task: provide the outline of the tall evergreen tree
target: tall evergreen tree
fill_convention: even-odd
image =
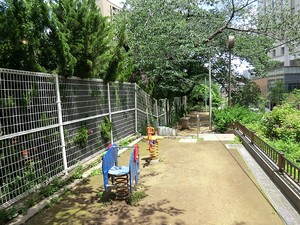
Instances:
[[[0,67],[26,70],[33,71],[46,71],[42,64],[43,47],[42,49],[43,42],[47,40],[47,30],[49,26],[49,16],[48,5],[44,1],[36,0],[5,0],[0,2],[0,30],[1,28],[0,37]]]
[[[103,78],[107,81],[116,81],[114,80],[123,81],[128,81],[128,80],[131,75],[133,71],[133,62],[131,58],[128,56],[132,53],[129,50],[127,53],[126,48],[127,41],[126,32],[126,25],[125,21],[121,18],[115,18],[115,20],[110,22],[113,24],[112,28],[114,32],[114,36],[110,53],[110,58],[106,72],[106,76]]]
[[[107,52],[109,48],[110,34],[106,19],[100,14],[100,10],[97,8],[94,0],[84,0],[80,1],[74,0],[60,0],[52,2],[53,14],[53,21],[51,33],[58,57],[58,62],[59,73],[65,76],[77,76],[83,78],[100,77],[104,77],[109,59]]]

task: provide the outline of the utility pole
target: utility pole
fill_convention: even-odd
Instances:
[[[211,89],[212,84],[211,79],[211,58],[209,58],[209,129],[212,130],[212,87]]]
[[[228,42],[229,56],[229,76],[228,80],[229,78],[228,85],[228,105],[230,108],[231,104],[231,51],[234,46],[234,36],[229,36]]]

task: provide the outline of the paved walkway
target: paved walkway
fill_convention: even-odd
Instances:
[[[258,182],[264,193],[270,202],[279,214],[283,219],[287,225],[300,225],[300,216],[296,210],[295,210],[291,204],[285,197],[264,171],[257,163],[246,149],[241,144],[233,145],[228,144],[225,146],[229,149],[233,149],[231,148],[237,149],[245,161]]]
[[[245,148],[242,144],[226,144],[226,149],[237,149],[245,162],[251,171],[258,183],[264,194],[276,210],[279,215],[280,215],[287,225],[300,225],[300,215],[295,209],[269,177]],[[229,141],[234,140],[234,134],[200,134],[199,137],[206,141]]]

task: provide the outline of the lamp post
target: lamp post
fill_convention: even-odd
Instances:
[[[211,80],[211,58],[209,58],[209,63],[208,68],[209,66],[208,70],[209,68],[209,129],[212,130],[212,94],[211,85],[212,87]]]
[[[228,105],[230,108],[231,104],[231,51],[234,46],[234,36],[229,36],[228,42],[229,56],[229,75],[228,90]]]
[[[211,85],[212,87],[211,74],[211,57],[209,57],[209,62],[204,64],[205,67],[208,68],[209,76],[209,84],[208,82],[209,88],[209,129],[212,130],[212,92]],[[205,87],[206,85],[206,78],[205,80]]]

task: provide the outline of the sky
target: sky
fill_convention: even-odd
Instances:
[[[120,4],[126,0],[108,0],[111,2],[121,7],[122,7],[122,4]]]

